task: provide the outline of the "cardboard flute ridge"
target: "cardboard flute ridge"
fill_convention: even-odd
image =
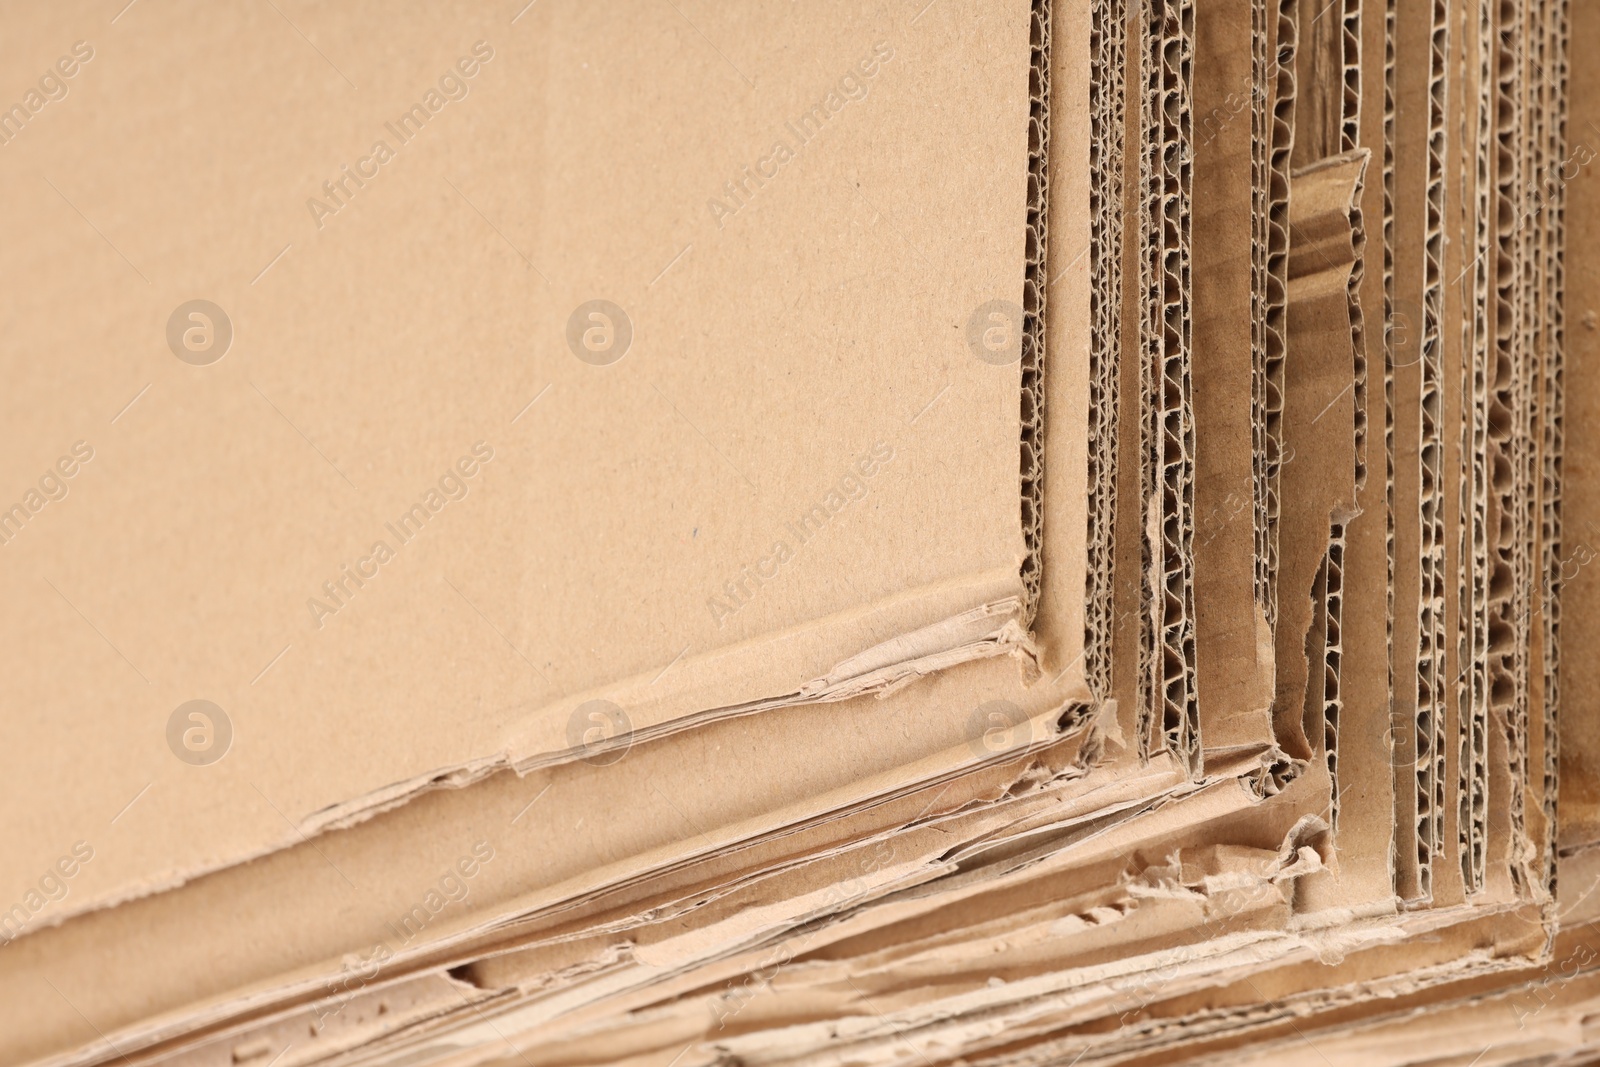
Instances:
[[[1275,92],[1269,91],[1267,79],[1276,62],[1273,46],[1275,22],[1267,4],[1250,1],[1251,65],[1249,100],[1251,139],[1251,299],[1250,312],[1252,356],[1251,449],[1255,573],[1255,595],[1270,629],[1274,611],[1271,527],[1270,500],[1267,463],[1269,452],[1269,399],[1268,356],[1272,339],[1268,316],[1271,298],[1269,260],[1271,217],[1269,206],[1275,191],[1273,165]]]
[[[1461,506],[1471,517],[1462,521],[1461,584],[1458,594],[1462,618],[1460,702],[1462,725],[1458,823],[1460,827],[1464,882],[1468,892],[1480,891],[1486,882],[1487,834],[1489,691],[1488,643],[1489,613],[1489,550],[1488,521],[1489,463],[1487,447],[1489,348],[1489,284],[1493,78],[1492,14],[1488,5],[1479,5],[1469,69],[1475,72],[1473,179],[1474,183],[1470,314],[1464,317],[1463,328],[1470,334],[1462,396],[1471,413],[1463,419],[1463,453],[1472,458],[1462,468]]]
[[[1526,551],[1518,524],[1525,487],[1515,477],[1498,480],[1490,501],[1490,528],[1501,533],[1491,541],[1491,586],[1490,627],[1502,637],[1490,644],[1491,692],[1502,695],[1490,705],[1493,718],[1503,726],[1511,774],[1508,812],[1514,834],[1521,834],[1525,820],[1527,741],[1527,680],[1520,646],[1524,625],[1520,616],[1522,597],[1519,586],[1526,576]],[[1519,470],[1523,437],[1517,433],[1527,370],[1522,278],[1526,244],[1517,230],[1499,229],[1497,269],[1493,282],[1498,324],[1494,347],[1489,444],[1490,463]],[[1498,107],[1496,189],[1497,209],[1502,213],[1519,213],[1518,193],[1523,185],[1524,62],[1523,29],[1518,23],[1522,7],[1501,4],[1496,22]],[[1510,876],[1518,884],[1527,878],[1526,870],[1514,854]]]
[[[1331,523],[1328,553],[1322,578],[1323,619],[1323,744],[1332,792],[1329,822],[1337,832],[1342,796],[1338,764],[1338,739],[1345,700],[1342,688],[1345,648],[1343,635],[1345,590],[1344,577],[1349,524],[1360,511],[1359,493],[1367,481],[1368,349],[1361,298],[1366,267],[1367,239],[1362,198],[1372,151],[1360,147],[1361,91],[1361,14],[1359,0],[1346,0],[1341,9],[1333,52],[1339,75],[1336,96],[1338,132],[1338,155],[1347,158],[1357,152],[1365,155],[1355,194],[1347,209],[1351,230],[1352,261],[1347,286],[1352,352],[1352,425],[1355,493],[1351,496],[1349,514]]]
[[[1263,368],[1265,391],[1262,471],[1266,529],[1265,546],[1268,622],[1277,625],[1278,524],[1281,512],[1279,476],[1283,460],[1282,411],[1286,349],[1287,263],[1289,244],[1289,189],[1296,100],[1295,69],[1297,22],[1294,0],[1267,1],[1270,63],[1262,75],[1265,83],[1261,91],[1271,101],[1269,151],[1270,184],[1265,215],[1265,260],[1267,283],[1264,311],[1266,346]]]
[[[1290,346],[1299,356],[1287,365],[1283,428],[1286,456],[1280,488],[1285,507],[1281,521],[1273,715],[1279,745],[1291,756],[1318,768],[1310,778],[1328,791],[1327,801],[1316,817],[1335,823],[1346,782],[1339,773],[1337,728],[1340,572],[1329,567],[1338,532],[1354,510],[1354,421],[1349,380],[1358,335],[1352,331],[1360,224],[1357,208],[1368,153],[1364,150],[1317,163],[1294,174],[1291,189],[1291,255],[1288,266]]]
[[[1152,137],[1140,168],[1152,216],[1145,230],[1142,263],[1147,264],[1148,307],[1141,336],[1148,364],[1145,394],[1153,397],[1145,436],[1149,605],[1146,643],[1148,726],[1152,747],[1169,751],[1198,775],[1202,760],[1196,687],[1193,588],[1193,412],[1191,396],[1190,227],[1193,161],[1184,147],[1191,139],[1193,5],[1187,0],[1161,0],[1150,5],[1144,39],[1145,122]]]
[[[1546,707],[1543,780],[1546,826],[1542,858],[1551,898],[1557,897],[1559,872],[1559,759],[1561,734],[1560,667],[1561,662],[1560,591],[1565,577],[1562,468],[1565,449],[1566,372],[1565,249],[1567,245],[1564,185],[1557,185],[1547,210],[1546,313],[1547,342],[1543,381],[1541,495],[1542,576],[1538,604],[1542,622],[1544,695]],[[1566,4],[1548,4],[1550,23],[1549,56],[1549,92],[1553,115],[1548,118],[1548,161],[1555,165],[1563,164],[1568,144],[1570,25]]]
[[[0,526],[9,743],[0,758],[0,1063],[44,1067],[711,1067],[1582,1063],[1600,1053],[1600,758],[1594,540],[1600,527],[1600,73],[1568,55],[1600,40],[1600,7],[1563,0],[942,0],[933,4],[490,4],[99,8],[76,1],[3,11],[0,167],[13,218],[0,259],[10,290]]]
[[[1127,214],[1120,195],[1125,149],[1127,15],[1122,0],[1092,4],[1089,71],[1090,201],[1091,234],[1087,254],[1096,266],[1090,291],[1090,335],[1087,476],[1089,495],[1086,511],[1089,524],[1086,566],[1084,658],[1091,691],[1096,700],[1111,700],[1113,671],[1115,542],[1114,534],[1117,503],[1119,368],[1123,336],[1119,311],[1123,278],[1123,221]]]
[[[1355,147],[1371,150],[1360,203],[1364,249],[1358,273],[1361,323],[1353,398],[1356,408],[1356,496],[1359,512],[1344,525],[1344,551],[1339,574],[1340,703],[1337,743],[1346,753],[1336,768],[1341,783],[1334,791],[1344,832],[1340,855],[1342,881],[1367,900],[1392,896],[1395,873],[1395,782],[1392,768],[1397,730],[1390,706],[1391,613],[1388,556],[1391,396],[1389,301],[1386,296],[1387,265],[1392,258],[1385,221],[1391,175],[1385,161],[1387,19],[1383,7],[1362,3],[1358,42],[1340,48],[1345,61],[1357,55],[1361,63],[1356,95],[1347,95],[1338,112],[1346,123],[1352,102],[1357,109]]]
[[[1428,366],[1434,357],[1423,349],[1437,335],[1426,328],[1428,233],[1427,197],[1432,181],[1429,139],[1434,123],[1432,63],[1396,61],[1398,52],[1415,55],[1431,48],[1437,13],[1431,4],[1401,5],[1392,19],[1390,64],[1394,120],[1386,134],[1392,141],[1393,167],[1390,299],[1389,364],[1392,381],[1389,491],[1388,495],[1391,641],[1390,686],[1399,747],[1396,762],[1397,847],[1405,853],[1397,858],[1407,900],[1431,900],[1437,840],[1433,837],[1437,756],[1433,689],[1420,686],[1433,636],[1431,565],[1424,540],[1424,526],[1431,528],[1431,516],[1422,505],[1435,496],[1425,451],[1435,443],[1430,431],[1434,413],[1424,411],[1424,397],[1433,380]],[[1400,199],[1400,189],[1410,190],[1410,199]]]
[[[1444,854],[1445,777],[1444,638],[1445,614],[1443,469],[1442,274],[1446,132],[1445,100],[1446,64],[1450,31],[1447,4],[1435,1],[1429,39],[1426,207],[1423,236],[1423,301],[1419,465],[1420,557],[1419,632],[1416,673],[1419,761],[1417,782],[1419,855],[1425,843],[1429,854],[1425,892],[1432,893],[1432,861]]]
[[[1024,624],[1031,626],[1040,593],[1044,514],[1043,444],[1045,393],[1041,381],[1044,372],[1048,279],[1046,264],[1049,241],[1049,200],[1050,125],[1048,106],[1051,82],[1051,31],[1050,8],[1042,2],[1032,4],[1029,15],[1028,160],[1027,248],[1023,277],[1020,408],[1020,478],[1021,518],[1026,552],[1021,565],[1021,577],[1027,592]]]
[[[1558,818],[1560,718],[1559,663],[1559,604],[1553,592],[1561,581],[1562,530],[1560,465],[1564,446],[1564,355],[1561,258],[1566,238],[1558,191],[1554,192],[1538,227],[1542,259],[1539,270],[1540,310],[1536,320],[1536,348],[1542,353],[1534,412],[1538,451],[1537,465],[1529,475],[1536,488],[1536,513],[1532,520],[1539,547],[1530,560],[1535,576],[1530,608],[1539,620],[1535,641],[1538,682],[1542,709],[1538,769],[1534,776],[1541,795],[1541,822],[1536,841],[1542,891],[1554,900],[1559,880],[1553,840]],[[1539,58],[1542,69],[1540,109],[1545,136],[1538,147],[1542,162],[1536,173],[1546,175],[1560,168],[1565,152],[1565,91],[1563,70],[1567,60],[1563,37],[1566,14],[1562,5],[1543,3]]]
[[[1137,123],[1139,147],[1127,196],[1143,207],[1132,213],[1137,222],[1137,282],[1132,301],[1138,359],[1131,361],[1137,376],[1134,388],[1125,390],[1135,414],[1133,446],[1124,453],[1138,456],[1137,494],[1129,517],[1139,526],[1139,561],[1135,585],[1136,605],[1128,607],[1136,621],[1137,647],[1132,699],[1139,758],[1145,760],[1163,747],[1162,723],[1157,713],[1158,691],[1152,687],[1158,667],[1157,593],[1161,554],[1159,545],[1161,506],[1158,494],[1154,419],[1160,403],[1156,388],[1162,341],[1155,319],[1162,300],[1160,252],[1163,246],[1158,180],[1159,154],[1164,142],[1161,124],[1163,86],[1158,9],[1147,5],[1130,5],[1129,16],[1136,30],[1130,34],[1129,67],[1134,83],[1139,86],[1138,107],[1129,106],[1130,122]],[[1126,518],[1118,526],[1126,529]]]

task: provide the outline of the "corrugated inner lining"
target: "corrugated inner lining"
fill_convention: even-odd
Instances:
[[[1027,226],[1024,281],[1020,416],[1020,475],[1021,517],[1025,548],[1021,577],[1026,591],[1024,623],[1031,628],[1040,591],[1043,511],[1043,360],[1047,278],[1046,253],[1047,203],[1048,199],[1050,0],[1033,0],[1030,23],[1030,88]]]

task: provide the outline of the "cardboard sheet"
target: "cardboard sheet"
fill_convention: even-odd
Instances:
[[[625,732],[583,708],[604,699],[641,735],[692,714],[871,689],[974,654],[1024,608],[1018,478],[1019,368],[1011,338],[1025,269],[1029,75],[1027,11],[948,3],[912,24],[887,10],[553,5],[398,13],[378,4],[229,11],[138,6],[116,19],[81,3],[9,13],[6,69],[45,70],[67,55],[60,96],[8,138],[0,182],[17,209],[0,267],[36,295],[8,308],[5,553],[7,700],[18,728],[0,773],[9,812],[0,899],[15,900],[77,840],[97,852],[72,883],[72,906],[111,900],[284,845],[445,779],[585,752],[585,734]],[[937,626],[990,604],[978,621]],[[222,166],[174,167],[198,154]]]
[[[1196,15],[1195,112],[1195,180],[1208,194],[1196,200],[1194,219],[1194,287],[1195,526],[1194,547],[1197,683],[1204,696],[1202,730],[1206,747],[1272,746],[1271,707],[1272,653],[1264,587],[1256,579],[1257,550],[1261,541],[1257,447],[1266,414],[1254,403],[1257,378],[1264,373],[1265,350],[1258,337],[1256,312],[1265,298],[1264,261],[1258,261],[1253,223],[1264,193],[1265,172],[1256,165],[1267,149],[1250,112],[1258,70],[1252,0],[1201,6]]]
[[[453,1067],[1185,1063],[1586,1063],[1600,1048],[1600,836],[1588,547],[1598,534],[1595,377],[1597,81],[1582,64],[1600,17],[1565,0],[1106,0],[890,5],[469,3],[429,12],[277,1],[261,7],[22,5],[0,14],[0,70],[22,87],[0,115],[0,183],[15,210],[1,250],[10,391],[0,458],[17,504],[0,512],[10,739],[0,765],[0,1062],[37,1067],[297,1067],[391,1063]]]

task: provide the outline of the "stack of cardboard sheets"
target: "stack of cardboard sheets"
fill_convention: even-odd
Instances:
[[[0,1063],[46,1065],[867,1065],[1580,1063],[1600,1041],[1600,576],[1600,69],[1600,5],[1558,0],[814,0],[318,4],[65,1],[0,7],[5,413],[1,426]]]

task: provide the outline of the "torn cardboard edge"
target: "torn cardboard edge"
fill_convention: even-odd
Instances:
[[[16,937],[35,929],[57,926],[79,915],[110,908],[153,894],[173,891],[200,877],[255,861],[324,833],[351,828],[438,789],[464,789],[505,770],[521,776],[580,760],[605,763],[626,753],[634,744],[665,739],[693,727],[787,707],[836,703],[863,697],[887,697],[927,675],[967,663],[999,657],[1017,658],[1021,679],[1037,680],[1036,650],[1018,625],[1019,599],[1009,598],[968,611],[859,653],[793,693],[740,706],[711,710],[675,719],[661,726],[625,732],[563,753],[515,760],[512,747],[495,756],[437,770],[308,816],[282,841],[242,860],[202,870],[172,872],[109,897],[80,899],[72,908],[56,909],[45,922],[16,931]]]
[[[577,881],[529,893],[518,903],[475,916],[443,917],[427,929],[425,940],[398,952],[384,974],[396,974],[453,951],[461,945],[497,943],[536,916],[557,917],[574,909],[585,909],[596,895],[615,897],[630,885],[648,885],[640,871],[634,869],[623,882],[605,880],[606,869],[585,872]],[[1094,725],[1081,708],[1069,708],[1034,717],[1033,730],[1040,739],[1023,748],[997,752],[978,776],[994,783],[989,791],[997,801],[1011,794],[1013,781],[1028,782],[1032,765],[1045,757],[1069,768],[1082,758],[1079,747],[1093,736],[1084,729]],[[943,810],[935,811],[953,782],[975,770],[969,765],[931,777],[925,774],[862,806],[861,811],[883,811],[873,819],[893,816],[896,805],[936,819],[955,816],[973,805],[972,797],[950,794]],[[317,1000],[342,970],[337,958],[232,995],[220,994],[211,1002],[219,1014],[203,1012],[204,1017],[219,1020],[261,1002],[261,998],[302,997],[307,1001]],[[766,816],[767,832],[754,838],[716,828],[717,835],[728,839],[722,847],[740,853],[787,852],[799,847],[788,840],[810,828],[826,834],[839,824],[837,813],[830,810],[799,822]],[[151,1019],[152,1032],[172,1037],[193,1025],[193,1012],[182,1011],[164,1021]],[[697,843],[693,855],[654,873],[690,870],[721,854],[721,850],[706,855]],[[205,917],[177,899],[145,902],[144,907],[176,908],[192,922]],[[1107,787],[1121,788],[1124,782],[1103,776],[1100,782],[1086,780],[1072,789],[1088,795]],[[143,1040],[134,1031],[118,1032],[119,1045],[129,1048]],[[1182,781],[1180,774],[1146,782],[1153,788],[1169,788]],[[1103,817],[1099,804],[1088,804],[1085,815]],[[1061,819],[1067,814],[1053,803],[1052,818]],[[348,832],[370,834],[373,822]],[[294,850],[303,854],[314,846],[308,843]],[[285,854],[277,854],[264,862],[277,863]],[[228,915],[219,913],[216,920],[227,921]]]
[[[1274,724],[1280,745],[1297,758],[1328,757],[1328,697],[1338,701],[1337,673],[1329,675],[1328,637],[1335,636],[1333,668],[1337,669],[1338,618],[1329,619],[1328,562],[1356,508],[1354,410],[1350,384],[1360,340],[1359,255],[1362,242],[1360,199],[1369,150],[1361,150],[1315,163],[1293,175],[1293,250],[1288,262],[1290,343],[1296,353],[1286,374],[1283,421],[1285,450],[1292,460],[1284,464],[1281,490],[1286,507],[1280,527],[1279,605],[1275,660],[1277,667]],[[1334,575],[1342,597],[1342,572]]]

